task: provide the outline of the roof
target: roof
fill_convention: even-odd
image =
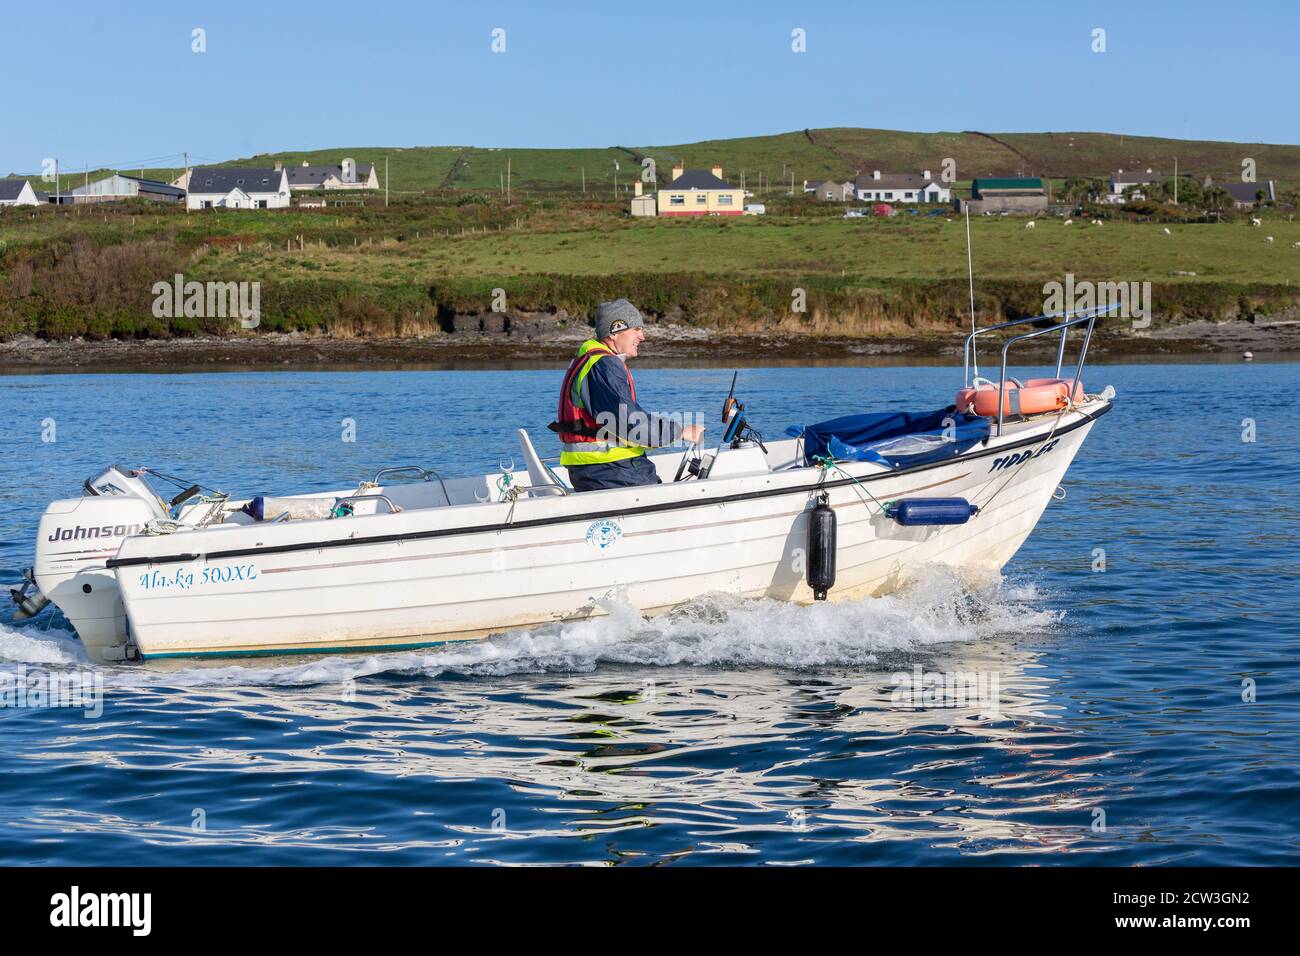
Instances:
[[[855,188],[859,190],[895,189],[921,189],[933,183],[935,179],[916,174],[882,174],[880,178],[876,179],[871,175],[859,175],[854,182]]]
[[[325,179],[332,175],[342,180],[342,165],[333,165],[285,166],[291,186],[316,185],[321,185]],[[369,179],[374,164],[365,163],[356,163],[356,173],[358,181]]]
[[[1155,183],[1162,181],[1161,174],[1149,171],[1144,172],[1116,170],[1109,175],[1111,180],[1117,182],[1140,184]]]
[[[1226,191],[1234,201],[1243,202],[1257,202],[1258,192],[1263,192],[1266,198],[1273,198],[1273,192],[1271,185],[1271,181],[1253,183],[1229,182],[1221,184],[1215,184]]]
[[[122,178],[132,180],[138,184],[141,191],[171,196],[179,198],[185,196],[185,190],[160,181],[134,176],[119,174]]]
[[[197,167],[192,170],[189,184],[191,193],[214,193],[223,195],[238,187],[246,193],[271,193],[278,192],[282,172],[271,168],[237,167],[216,168],[208,167]]]
[[[730,190],[738,188],[713,175],[710,170],[698,169],[688,169],[671,182],[661,188],[668,189]]]
[[[1044,187],[1041,178],[975,178],[972,183],[972,195],[976,197],[982,192],[991,190],[1000,191],[1014,190],[1021,191],[1043,191]]]
[[[0,180],[0,201],[10,201],[18,199],[28,181],[20,178],[4,178]]]

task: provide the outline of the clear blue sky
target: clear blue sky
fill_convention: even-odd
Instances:
[[[830,126],[993,131],[1085,130],[1250,142],[1296,143],[1300,4],[1293,0],[1244,0],[1232,4],[1189,2],[1055,2],[807,3],[713,0],[690,3],[444,3],[425,0],[184,3],[75,1],[9,4],[0,31],[0,79],[9,95],[0,130],[0,172],[37,172],[44,157],[58,156],[65,168],[147,165],[185,150],[201,160],[220,160],[269,151],[357,146],[470,145],[514,147],[657,145]],[[191,30],[206,30],[207,53],[191,52]],[[491,53],[491,30],[506,30],[506,53]],[[807,53],[791,52],[791,30],[805,29]],[[1092,30],[1106,29],[1106,53],[1092,53]]]

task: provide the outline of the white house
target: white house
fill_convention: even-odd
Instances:
[[[24,179],[5,178],[0,180],[0,206],[35,206],[40,204],[35,192],[28,181]]]
[[[910,174],[884,174],[876,169],[870,176],[857,176],[854,185],[857,198],[863,201],[878,201],[894,203],[947,203],[951,201],[951,190],[942,182],[934,179],[928,169],[920,175]]]
[[[186,200],[187,210],[213,208],[254,209],[283,208],[290,206],[290,188],[286,171],[282,169],[235,167],[198,167],[190,170]]]
[[[1127,199],[1123,194],[1126,189],[1133,188],[1132,198],[1139,199],[1146,198],[1140,187],[1160,182],[1163,178],[1148,167],[1145,172],[1119,169],[1111,173],[1109,177],[1109,191],[1105,201],[1114,204],[1123,204]]]
[[[305,161],[299,166],[287,166],[290,189],[295,192],[320,189],[335,190],[341,189],[354,190],[363,189],[376,190],[380,187],[374,164],[363,163],[359,164],[352,158],[344,158],[339,165],[310,165]]]

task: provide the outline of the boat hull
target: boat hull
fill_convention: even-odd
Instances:
[[[804,578],[809,513],[818,498],[817,468],[716,480],[480,505],[474,526],[459,528],[455,508],[345,519],[352,535],[339,538],[340,521],[127,539],[114,565],[132,640],[144,659],[400,649],[476,639],[504,631],[603,615],[611,599],[653,614],[713,593],[810,603],[814,597]],[[887,593],[903,585],[920,567],[939,564],[985,573],[998,570],[1015,554],[1035,525],[1104,406],[1048,433],[1051,421],[1015,442],[996,441],[943,463],[887,473],[861,462],[827,472],[822,486],[838,518],[837,578],[832,601]],[[966,524],[904,528],[881,512],[884,501],[913,496],[967,498],[982,510]],[[323,525],[334,537],[313,541]]]

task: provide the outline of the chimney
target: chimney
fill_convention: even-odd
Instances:
[[[712,175],[720,179],[722,178],[722,167],[718,164],[714,163],[711,169]]]
[[[634,196],[638,197],[642,195],[642,183],[640,179],[634,180]]]
[[[931,171],[927,169],[923,173],[923,178],[927,181],[931,181]]]
[[[683,163],[677,161],[672,168],[672,180],[674,181],[680,177],[684,171]]]
[[[873,180],[881,180],[881,171],[877,170],[874,170],[872,176]]]
[[[281,171],[283,167],[282,161],[276,161],[274,167],[276,171]]]
[[[302,167],[309,167],[309,163],[305,158],[302,162]]]

